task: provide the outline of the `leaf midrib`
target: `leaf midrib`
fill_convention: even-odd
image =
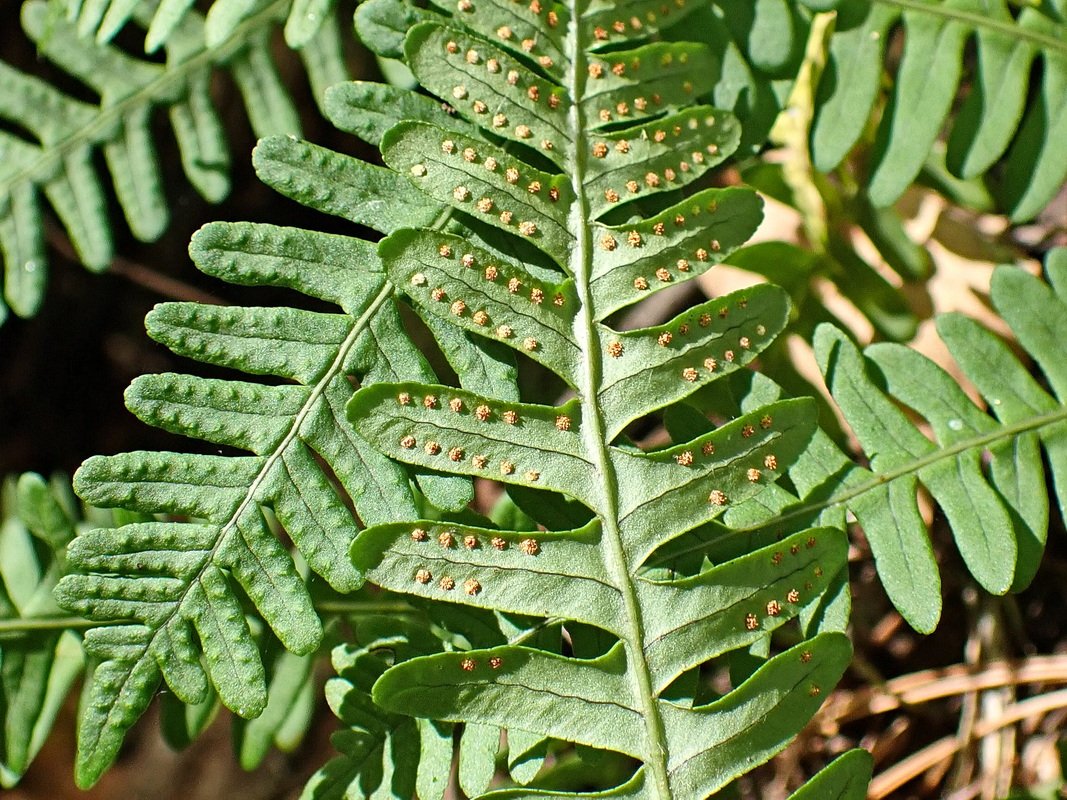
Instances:
[[[1067,42],[1028,29],[1018,24],[955,8],[950,8],[944,3],[936,6],[917,0],[873,0],[878,4],[937,17],[962,24],[973,30],[985,29],[1002,35],[1012,40],[1031,43],[1043,50],[1058,52],[1067,57]]]
[[[151,629],[151,634],[142,651],[132,662],[137,663],[150,653],[152,641],[163,632],[174,618],[179,615],[192,590],[209,567],[215,565],[216,554],[237,528],[237,524],[250,505],[256,502],[259,488],[268,477],[288,447],[299,434],[303,422],[315,409],[318,402],[337,373],[342,370],[347,356],[363,331],[367,327],[381,306],[391,298],[394,292],[394,286],[386,280],[373,300],[354,322],[351,330],[339,347],[337,356],[316,384],[298,413],[286,435],[263,464],[242,500],[226,522],[219,526],[219,535],[204,562],[204,566],[190,577],[181,596],[174,601],[171,612]]]
[[[945,459],[951,458],[971,450],[1015,438],[1023,433],[1067,421],[1067,406],[1053,411],[998,428],[988,433],[963,439],[946,448],[937,449],[929,454],[882,473],[875,474],[872,478],[854,485],[845,491],[834,495],[821,502],[801,504],[789,512],[733,531],[737,533],[750,533],[818,511],[844,504],[867,492],[885,485],[899,478],[918,473],[925,468]]]
[[[619,488],[606,437],[607,428],[598,399],[602,378],[601,348],[592,295],[593,255],[591,206],[585,190],[587,157],[583,104],[587,73],[586,54],[580,36],[582,15],[575,0],[570,30],[563,46],[569,69],[565,83],[573,102],[570,117],[574,125],[575,145],[565,171],[569,173],[576,200],[571,210],[572,224],[570,228],[578,233],[570,258],[570,270],[580,302],[575,322],[575,338],[584,355],[578,373],[582,410],[582,433],[600,484],[602,533],[605,566],[623,600],[625,625],[628,629],[626,642],[627,666],[636,678],[636,695],[647,736],[645,767],[649,774],[651,795],[658,800],[671,800],[667,755],[668,743],[659,705],[653,689],[650,669],[644,650],[644,629],[636,585],[628,564],[619,526],[618,511]]]

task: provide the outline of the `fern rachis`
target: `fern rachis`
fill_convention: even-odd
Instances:
[[[578,399],[562,407],[515,404],[442,386],[382,384],[361,389],[349,407],[358,431],[385,453],[408,463],[568,494],[596,512],[588,527],[535,537],[426,520],[372,527],[358,537],[352,556],[373,581],[391,589],[490,609],[581,621],[603,628],[619,641],[597,659],[577,659],[516,646],[424,657],[400,663],[377,681],[374,698],[390,711],[413,707],[433,718],[520,728],[635,755],[645,766],[621,791],[658,799],[705,796],[782,746],[794,721],[818,705],[820,691],[844,669],[848,643],[828,632],[774,659],[753,678],[717,703],[677,706],[663,694],[681,674],[776,627],[816,598],[843,564],[842,540],[829,530],[802,532],[781,545],[796,563],[770,548],[690,579],[655,583],[640,568],[657,546],[756,494],[800,453],[812,431],[811,407],[799,400],[771,405],[697,439],[656,454],[629,453],[613,443],[627,423],[748,363],[786,323],[782,293],[767,286],[705,304],[656,329],[618,333],[602,322],[609,312],[639,300],[650,287],[696,275],[743,240],[759,213],[744,192],[709,190],[627,226],[605,226],[594,221],[627,194],[657,194],[663,183],[687,183],[737,146],[729,115],[710,108],[667,109],[667,117],[641,119],[652,102],[622,81],[596,82],[632,72],[681,100],[701,74],[678,66],[703,57],[691,44],[648,46],[644,51],[594,51],[609,29],[631,36],[631,28],[611,23],[612,10],[552,9],[559,23],[574,18],[566,33],[552,31],[539,12],[490,3],[461,5],[460,20],[473,28],[495,30],[502,47],[457,28],[427,23],[408,32],[407,59],[424,85],[452,100],[463,116],[510,139],[536,141],[561,174],[533,170],[522,153],[421,123],[401,123],[381,143],[386,162],[429,195],[527,239],[555,261],[562,276],[550,284],[506,257],[455,237],[420,230],[394,232],[379,248],[388,272],[423,312],[510,345],[553,370],[576,391]],[[539,35],[525,40],[552,79],[547,80],[516,54],[504,13],[517,15]],[[636,113],[637,126],[603,130],[604,123]],[[600,706],[605,717],[591,721],[582,703]],[[538,40],[565,57],[540,56]],[[744,591],[725,588],[747,571]],[[760,694],[776,682],[782,693]]]

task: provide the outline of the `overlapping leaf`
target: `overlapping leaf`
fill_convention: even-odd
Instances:
[[[1067,76],[1067,47],[1064,22],[1054,9],[1028,6],[1014,15],[1004,0],[925,0],[900,4],[892,0],[851,0],[840,4],[826,72],[820,84],[812,149],[817,168],[834,169],[861,136],[880,93],[885,48],[895,27],[903,25],[905,45],[895,78],[895,85],[878,132],[870,182],[870,194],[876,205],[889,205],[905,190],[922,168],[951,111],[963,73],[965,48],[971,42],[977,51],[973,87],[954,118],[948,139],[947,164],[954,174],[966,178],[982,175],[1003,159],[1005,163],[1000,199],[1014,220],[1032,218],[1060,188],[1067,173],[1067,157],[1060,146],[1067,120],[1063,86]]]
[[[433,378],[426,361],[402,331],[391,287],[371,244],[353,238],[251,224],[215,224],[197,233],[191,251],[202,270],[235,282],[289,286],[342,307],[336,314],[287,308],[225,308],[185,303],[162,304],[148,316],[149,333],[178,353],[218,365],[292,382],[276,385],[175,375],[144,376],[127,390],[127,406],[145,421],[181,434],[251,451],[253,455],[232,457],[140,452],[92,459],[75,476],[79,492],[96,504],[193,517],[197,522],[149,522],[82,535],[71,548],[71,563],[84,574],[65,577],[57,592],[64,604],[94,619],[129,622],[88,632],[87,650],[101,660],[81,725],[79,781],[90,784],[113,757],[126,729],[141,714],[161,676],[183,702],[202,702],[210,682],[224,704],[249,719],[267,710],[266,676],[240,601],[245,595],[294,657],[305,657],[318,646],[322,630],[304,583],[269,524],[277,518],[310,567],[339,592],[352,591],[360,579],[345,555],[358,525],[332,481],[340,483],[362,521],[376,523],[417,515],[412,479],[439,506],[456,509],[469,502],[470,484],[458,478],[405,470],[370,448],[343,420],[352,374],[368,380]],[[459,336],[441,343],[463,378],[514,392],[508,366]],[[390,173],[364,164],[348,178],[363,181],[362,194],[387,203]],[[261,171],[277,176],[285,167],[268,140],[256,158]],[[434,210],[425,204],[411,211],[432,220]]]
[[[177,35],[193,6],[192,0],[163,0],[157,3],[145,3],[140,0],[60,0],[55,4],[61,8],[67,21],[74,24],[80,37],[94,37],[97,43],[108,43],[134,16],[142,19],[147,30],[144,48],[147,53],[154,52]],[[288,0],[272,9],[275,16],[285,19],[285,40],[290,47],[297,48],[309,45],[315,36],[330,19],[333,12],[333,0]],[[243,0],[216,0],[207,11],[205,27],[201,35],[209,48],[219,45],[234,33],[240,25],[260,12],[268,3]]]
[[[641,44],[662,12],[648,4],[582,9],[538,2],[513,12],[510,3],[462,2],[451,23],[426,22],[413,28],[403,43],[406,60],[422,84],[454,106],[466,124],[456,129],[443,120],[402,122],[381,136],[385,162],[429,198],[449,204],[478,237],[419,227],[394,232],[378,247],[387,274],[426,317],[517,350],[554,372],[577,393],[575,399],[555,407],[422,382],[388,382],[362,388],[348,407],[356,431],[388,456],[419,469],[492,478],[522,491],[545,490],[572,498],[593,512],[591,521],[569,530],[530,532],[423,519],[370,526],[351,548],[357,571],[390,590],[476,609],[561,620],[576,641],[571,655],[516,642],[421,656],[392,666],[374,683],[373,700],[388,711],[494,728],[518,724],[529,733],[627,754],[643,762],[635,776],[609,796],[704,798],[780,749],[819,704],[848,661],[849,645],[840,633],[823,632],[770,659],[746,681],[718,700],[685,694],[702,663],[751,645],[802,611],[815,607],[842,570],[846,547],[841,531],[821,528],[800,532],[686,578],[646,570],[648,558],[678,537],[760,497],[805,449],[814,431],[813,405],[803,400],[768,404],[667,450],[642,454],[616,440],[627,423],[735,373],[761,351],[785,325],[788,305],[781,290],[768,286],[710,301],[659,327],[622,333],[611,328],[608,315],[647,296],[653,287],[688,280],[719,261],[745,240],[759,222],[759,203],[749,190],[708,190],[623,226],[600,219],[620,206],[684,187],[729,155],[738,143],[736,122],[728,112],[694,104],[708,77],[707,50],[691,42]],[[351,88],[344,109],[352,127],[378,131],[373,111],[365,124],[357,107],[368,90]],[[532,263],[505,253],[507,234],[541,256]],[[598,630],[598,648],[582,646],[584,630]],[[500,797],[541,796],[536,790],[506,790]],[[574,15],[582,20],[565,34],[560,27]]]
[[[1063,422],[1067,417],[1062,398],[1067,386],[1063,373],[1059,326],[1067,323],[1067,251],[1055,250],[1045,263],[1049,286],[1019,269],[1001,266],[994,274],[991,299],[1022,345],[1046,375],[1051,391],[1044,389],[1003,343],[975,321],[956,313],[939,316],[936,328],[963,372],[985,400],[988,411],[977,406],[942,368],[909,348],[884,342],[860,352],[844,334],[828,325],[816,331],[816,353],[831,392],[870,458],[870,471],[855,464],[820,431],[789,471],[793,492],[776,486],[724,517],[725,527],[712,527],[679,542],[662,564],[694,552],[729,553],[737,549],[728,542],[742,533],[751,546],[816,523],[844,527],[843,511],[851,510],[863,528],[889,596],[911,625],[921,631],[933,631],[941,612],[940,575],[915,495],[919,484],[927,488],[943,510],[968,569],[986,590],[998,594],[1027,587],[1041,562],[1049,521],[1045,463],[1051,472],[1052,490],[1063,508]],[[733,389],[742,410],[778,400],[782,390],[762,375],[740,376]],[[930,426],[932,440],[921,432],[897,403],[917,413]],[[695,429],[678,415],[673,420],[679,435],[693,435]]]
[[[209,92],[214,69],[229,69],[244,100],[253,129],[259,135],[300,133],[297,111],[269,55],[269,37],[289,1],[250,5],[245,19],[205,45],[203,17],[182,4],[180,18],[171,14],[162,64],[132,57],[116,46],[79,38],[76,23],[56,17],[48,3],[32,0],[22,7],[22,26],[42,54],[101,98],[98,104],[87,103],[0,62],[0,116],[33,137],[32,142],[7,130],[0,135],[0,242],[5,268],[4,300],[18,316],[33,316],[43,299],[47,277],[41,198],[42,192],[64,225],[81,262],[92,271],[104,271],[112,258],[113,244],[105,191],[93,162],[97,150],[102,151],[116,194],[132,234],[145,242],[159,238],[169,223],[169,210],[150,126],[154,107],[167,107],[186,177],[206,199],[218,202],[230,191],[228,139]],[[346,77],[339,48],[339,28],[331,13],[322,15],[323,26],[301,52],[317,97],[325,87]],[[112,3],[122,17],[111,25],[112,11],[104,21],[112,33],[131,15],[146,22],[147,3]],[[89,2],[70,9],[98,22],[108,4]],[[164,2],[158,14],[176,5]]]
[[[39,476],[31,473],[4,482],[2,502],[3,518],[0,528],[0,717],[3,733],[0,742],[0,785],[9,788],[18,782],[44,743],[69,691],[81,674],[85,661],[80,638],[75,631],[63,629],[72,622],[53,601],[52,591],[64,569],[66,546],[75,534],[75,516],[69,487],[56,480],[51,486]]]

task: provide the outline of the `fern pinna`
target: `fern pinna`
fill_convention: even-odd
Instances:
[[[452,25],[429,21],[408,31],[405,58],[420,82],[481,129],[481,135],[420,121],[401,122],[382,141],[384,161],[429,196],[464,214],[484,235],[474,238],[428,229],[397,230],[378,247],[386,272],[424,314],[511,347],[558,375],[576,395],[560,407],[526,404],[449,387],[415,382],[381,383],[360,389],[348,407],[358,433],[391,457],[414,466],[569,495],[594,513],[588,523],[570,530],[523,532],[425,520],[371,526],[351,548],[355,567],[372,582],[395,591],[492,610],[563,620],[571,653],[514,645],[443,653],[404,661],[385,672],[373,688],[374,701],[388,711],[520,730],[630,755],[642,765],[611,797],[672,798],[707,797],[781,748],[817,708],[849,661],[849,644],[841,633],[822,632],[771,658],[736,689],[712,701],[696,679],[702,663],[755,643],[819,598],[844,565],[846,544],[840,530],[811,529],[686,578],[643,574],[643,565],[662,545],[756,496],[800,455],[814,431],[814,408],[808,400],[774,402],[690,441],[648,454],[624,443],[628,424],[745,367],[786,324],[788,304],[782,291],[766,285],[700,304],[661,326],[620,333],[605,321],[612,313],[673,284],[698,276],[750,236],[760,218],[758,198],[746,189],[703,189],[685,197],[679,190],[699,180],[735,148],[739,132],[730,114],[692,102],[710,90],[707,51],[691,42],[644,42],[664,22],[676,22],[698,3],[516,4],[502,0],[461,0]],[[531,790],[504,790],[493,797],[544,796]],[[523,241],[506,254],[500,231]],[[532,245],[542,259],[516,255]]]

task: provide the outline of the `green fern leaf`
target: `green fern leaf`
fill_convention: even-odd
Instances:
[[[67,696],[81,674],[85,660],[79,636],[72,629],[78,621],[63,617],[51,594],[65,566],[65,548],[75,534],[75,522],[71,515],[69,489],[56,482],[51,486],[39,476],[29,473],[5,482],[2,497],[3,520],[0,529],[0,715],[4,732],[0,754],[0,786],[10,788],[18,782],[44,743]]]
[[[874,760],[867,751],[860,749],[853,749],[840,756],[818,773],[802,787],[791,795],[790,800],[862,800],[866,797]]]
[[[1006,159],[1001,199],[1014,221],[1032,218],[1060,188],[1067,173],[1067,159],[1058,145],[1067,119],[1062,98],[1067,65],[1064,22],[1051,11],[1030,6],[1013,16],[1004,0],[989,3],[981,0],[852,0],[840,4],[827,71],[820,84],[812,146],[815,165],[825,171],[835,168],[861,136],[881,88],[883,51],[893,29],[902,23],[907,37],[889,105],[878,132],[870,182],[870,196],[878,206],[890,205],[918,175],[950,113],[963,71],[965,45],[972,41],[978,52],[973,90],[955,117],[948,140],[947,164],[954,174],[965,179],[984,174],[999,160]],[[1031,102],[1027,101],[1032,66],[1039,58],[1042,65]]]
[[[394,231],[378,248],[387,273],[426,317],[514,349],[554,372],[577,393],[564,405],[545,406],[422,382],[384,382],[362,388],[348,406],[356,432],[385,454],[408,465],[566,495],[594,512],[590,522],[568,530],[534,533],[427,519],[370,526],[352,545],[353,564],[367,579],[392,590],[473,609],[559,620],[570,630],[598,630],[605,647],[584,657],[517,642],[406,658],[375,681],[373,699],[388,712],[464,723],[480,736],[517,724],[532,738],[547,737],[630,755],[644,764],[629,782],[608,793],[566,796],[706,797],[779,750],[820,703],[820,692],[837,680],[849,658],[848,642],[840,633],[823,632],[771,658],[735,690],[709,703],[673,699],[679,677],[732,650],[749,646],[820,600],[837,578],[845,560],[845,541],[837,529],[812,529],[749,551],[690,577],[659,577],[643,567],[653,554],[680,536],[760,497],[805,450],[814,431],[813,407],[805,400],[763,405],[714,430],[660,451],[643,453],[617,439],[628,422],[729,380],[783,329],[789,308],[781,290],[765,286],[708,302],[660,327],[619,333],[605,321],[612,312],[647,297],[652,286],[687,281],[737,248],[759,223],[759,201],[746,190],[710,190],[618,226],[602,219],[622,204],[635,215],[640,201],[696,181],[738,146],[737,123],[728,112],[690,103],[710,88],[707,49],[689,42],[640,44],[660,24],[660,4],[637,2],[624,8],[475,2],[461,3],[452,24],[424,23],[412,28],[403,46],[407,62],[421,82],[485,132],[479,137],[442,122],[401,121],[381,137],[385,162],[435,203],[445,203],[477,236],[419,228]],[[378,136],[379,113],[360,123],[360,88],[343,108],[350,126]],[[502,252],[509,237],[543,256],[537,269]],[[490,793],[484,797],[554,796],[531,789]],[[490,133],[509,141],[504,147],[485,142]]]
[[[131,16],[145,23],[146,4],[88,4],[66,19],[55,17],[47,3],[33,0],[22,6],[22,25],[40,53],[101,97],[98,106],[77,100],[38,79],[0,63],[0,115],[37,139],[33,143],[8,132],[0,133],[0,145],[5,155],[0,171],[0,246],[5,264],[4,299],[18,316],[33,316],[42,302],[47,276],[39,195],[43,191],[69,235],[80,260],[93,272],[107,269],[114,247],[103,186],[92,161],[96,150],[100,148],[130,231],[144,242],[158,238],[169,223],[169,213],[150,127],[152,109],[159,106],[167,107],[187,178],[206,199],[218,202],[229,192],[229,157],[225,132],[209,94],[213,69],[224,67],[232,71],[257,135],[300,133],[300,122],[294,106],[269,55],[269,38],[287,2],[254,7],[251,14],[212,46],[205,45],[203,19],[194,12],[168,17],[164,65],[137,58],[104,41]],[[336,21],[326,14],[322,28],[301,52],[316,94],[320,96],[328,84],[344,79]],[[97,28],[105,33],[98,44],[79,35]],[[162,3],[158,13],[166,11],[171,4]]]
[[[297,655],[277,645],[273,653],[266,649],[268,658],[273,655],[268,667],[268,700],[260,717],[248,720],[238,717],[234,718],[235,750],[242,768],[252,770],[260,765],[271,747],[277,747],[284,752],[291,752],[300,744],[311,723],[316,701],[316,682],[311,678],[315,659],[310,655]]]
[[[345,313],[324,314],[288,309],[217,308],[184,303],[163,304],[148,316],[149,333],[181,354],[252,373],[277,376],[296,383],[274,386],[178,375],[145,376],[127,391],[127,405],[144,420],[177,433],[253,451],[254,456],[231,457],[136,453],[89,460],[75,477],[79,493],[99,504],[195,517],[200,523],[151,522],[82,535],[72,547],[71,562],[85,574],[67,576],[56,590],[63,604],[97,620],[138,620],[140,624],[96,629],[86,637],[90,653],[102,659],[82,723],[78,781],[90,784],[112,759],[125,730],[142,711],[161,676],[184,703],[202,702],[210,680],[226,705],[249,719],[269,709],[263,665],[233,588],[236,581],[287,650],[305,659],[318,645],[322,629],[302,580],[260,511],[269,506],[308,563],[338,591],[352,591],[359,579],[344,554],[358,527],[315,458],[324,459],[367,523],[383,522],[418,515],[409,480],[415,476],[428,497],[442,506],[461,509],[470,499],[470,483],[454,477],[407,471],[389,462],[353,433],[342,418],[350,390],[346,375],[359,374],[367,380],[433,377],[422,357],[402,332],[389,285],[370,244],[340,236],[245,224],[216,224],[199,231],[191,247],[195,261],[207,272],[238,282],[288,286],[343,306]],[[477,379],[485,379],[485,363],[474,357]],[[501,373],[493,373],[497,385],[505,386]]]
[[[1049,515],[1043,452],[1050,466],[1056,498],[1063,508],[1063,393],[1067,388],[1059,351],[1058,327],[1067,322],[1065,251],[1050,252],[1046,266],[1051,287],[1016,268],[1000,267],[993,275],[992,303],[1047,375],[1053,394],[1043,390],[1007,347],[979,324],[959,314],[944,314],[937,318],[937,329],[960,367],[985,399],[991,414],[978,408],[940,367],[905,347],[885,343],[873,345],[862,354],[840,331],[825,325],[816,330],[816,351],[829,388],[871,460],[871,472],[854,464],[821,432],[816,433],[809,448],[788,471],[796,492],[776,487],[723,519],[728,528],[763,542],[812,524],[844,525],[839,516],[846,507],[855,514],[874,553],[880,577],[896,607],[916,630],[932,631],[940,615],[940,576],[914,493],[921,482],[941,505],[969,571],[987,590],[998,594],[1027,587],[1038,567],[1047,534]],[[781,389],[758,374],[750,386],[737,386],[739,395],[758,405],[778,399]],[[679,543],[672,557],[697,552],[723,553],[717,541],[725,527]],[[910,408],[930,424],[935,440],[924,437],[893,400]]]

